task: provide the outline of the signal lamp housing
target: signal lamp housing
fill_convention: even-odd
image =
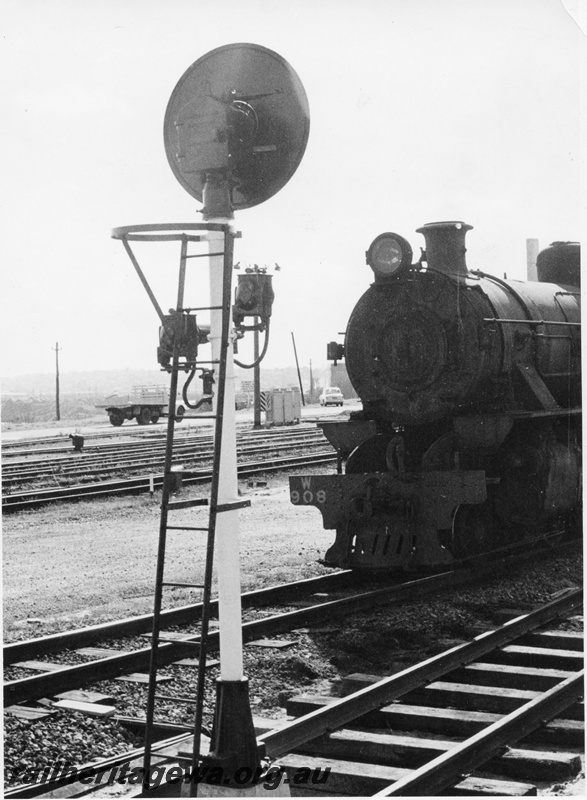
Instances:
[[[328,343],[327,344],[327,360],[333,361],[335,366],[336,366],[338,360],[342,360],[344,356],[344,345],[333,341]]]
[[[260,326],[256,329],[261,330],[266,329],[270,320],[274,295],[272,287],[272,276],[266,273],[252,272],[238,275],[238,282],[235,294],[235,299],[232,311],[233,321],[236,327],[242,330],[248,329],[253,330],[255,326],[247,328],[243,323],[245,317],[260,317]]]
[[[366,253],[367,264],[372,268],[376,280],[385,280],[393,277],[411,266],[413,253],[410,244],[400,235],[390,232],[380,234],[374,239]]]
[[[164,323],[159,329],[159,345],[157,349],[157,358],[160,366],[168,372],[172,370],[171,361],[175,353],[178,358],[184,358],[188,362],[195,362],[198,351],[198,345],[206,343],[209,332],[209,326],[198,327],[196,317],[192,315],[180,313],[170,308],[170,313],[164,316]],[[183,369],[188,369],[187,365],[182,365]]]

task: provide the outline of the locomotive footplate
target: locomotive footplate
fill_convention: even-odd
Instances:
[[[412,568],[453,561],[453,556],[441,541],[443,534],[450,534],[456,508],[462,504],[482,504],[487,499],[486,476],[483,470],[423,471],[417,475],[407,474],[401,477],[381,472],[340,475],[310,475],[290,477],[290,500],[295,505],[316,506],[322,514],[324,529],[336,529],[336,539],[324,557],[327,563],[345,568],[359,567],[388,569],[392,567]]]

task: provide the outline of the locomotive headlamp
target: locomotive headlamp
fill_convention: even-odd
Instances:
[[[401,269],[409,267],[412,262],[412,250],[408,242],[402,237],[394,233],[386,232],[375,238],[366,254],[366,261],[373,270],[376,279],[384,279],[392,277]]]

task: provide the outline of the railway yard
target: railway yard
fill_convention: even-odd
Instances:
[[[289,787],[293,795],[575,795],[583,792],[583,653],[582,566],[580,542],[543,542],[450,569],[383,577],[327,568],[320,560],[333,539],[313,510],[289,503],[288,473],[335,471],[336,454],[311,420],[298,426],[255,431],[243,423],[238,430],[239,494],[252,505],[240,513],[244,656],[256,732],[272,765],[290,774],[305,768],[330,771],[324,784]],[[30,776],[56,764],[105,772],[124,763],[139,764],[144,727],[156,542],[159,517],[163,430],[105,430],[88,434],[81,454],[64,435],[6,441],[3,449],[4,547],[4,703],[6,796],[25,797],[64,791],[56,774],[33,786]],[[200,613],[199,591],[176,586],[165,594],[154,765],[184,764],[188,761]],[[176,451],[184,469],[178,498],[191,499],[207,495],[211,441],[205,429],[186,428],[176,433]],[[201,580],[205,541],[179,530],[168,541],[167,568],[177,583]],[[203,739],[205,751],[211,721],[214,681],[218,671],[214,615],[209,645]],[[93,793],[114,796],[138,790],[130,784],[118,787],[92,786]],[[187,526],[206,510],[178,512]],[[72,784],[67,796],[86,794],[89,786]],[[75,496],[51,495],[61,489]]]
[[[202,13],[194,3],[152,4],[147,12],[101,3],[80,15],[61,0],[65,15],[8,13],[6,35],[12,75],[7,110],[14,134],[8,180],[6,357],[1,448],[3,592],[3,794],[5,798],[182,797],[585,797],[581,269],[578,119],[582,21],[574,3],[543,0],[530,14],[523,3],[381,3],[311,4],[220,3]],[[176,204],[160,171],[163,153],[181,189],[202,208]],[[51,350],[56,373],[46,371]]]

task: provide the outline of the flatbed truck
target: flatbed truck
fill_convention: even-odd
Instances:
[[[115,394],[105,398],[105,402],[96,407],[104,408],[112,425],[117,427],[122,425],[125,420],[136,420],[139,425],[156,424],[162,416],[168,415],[169,409],[169,389],[165,386],[134,386],[128,395]],[[180,422],[185,410],[184,406],[178,405],[176,409],[176,421]]]

